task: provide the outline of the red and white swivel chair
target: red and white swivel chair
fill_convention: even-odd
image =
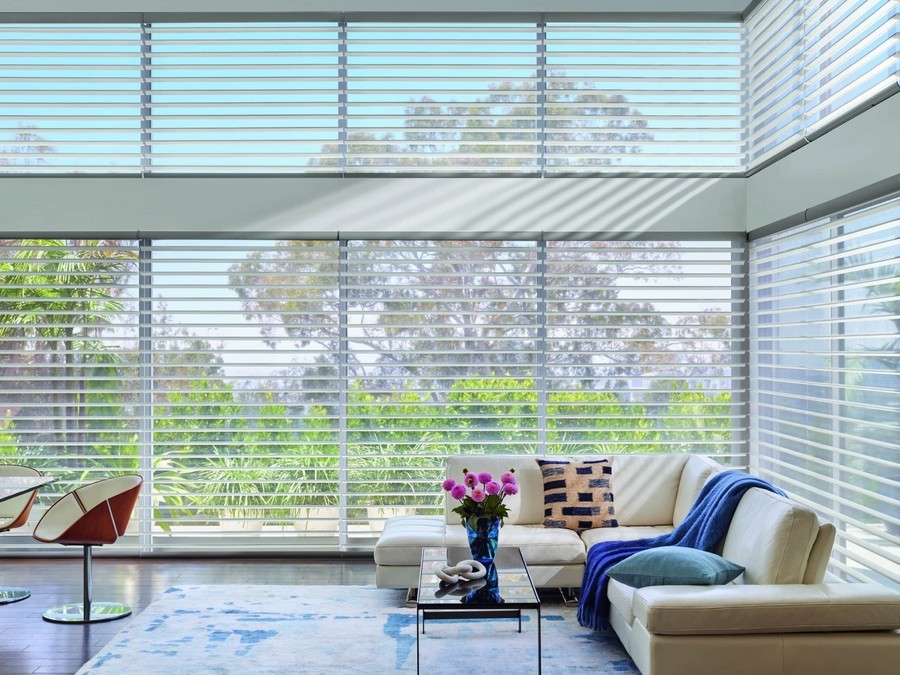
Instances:
[[[37,490],[5,500],[0,501],[0,533],[25,525],[30,514]],[[0,465],[0,477],[39,477],[43,474],[36,469],[24,466],[14,465]],[[0,587],[0,605],[12,603],[28,598],[31,592],[26,589],[19,587]]]
[[[120,603],[97,603],[92,601],[92,547],[115,542],[125,531],[137,501],[143,479],[135,474],[96,481],[66,494],[50,507],[38,523],[32,536],[40,542],[68,545],[80,545],[84,547],[84,595],[82,603],[74,603],[52,608],[43,613],[43,618],[48,621],[62,623],[93,623],[123,618],[131,614],[131,607]]]

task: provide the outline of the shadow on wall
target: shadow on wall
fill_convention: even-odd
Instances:
[[[745,179],[741,177],[620,177],[511,177],[481,178],[395,177],[307,178],[213,177],[55,179],[27,178],[0,182],[0,216],[21,231],[39,231],[49,237],[86,236],[92,232],[131,238],[199,237],[211,240],[246,235],[258,239],[301,238],[312,239],[393,238],[516,239],[520,240],[597,238],[608,236],[635,238],[648,234],[730,233],[745,234]]]

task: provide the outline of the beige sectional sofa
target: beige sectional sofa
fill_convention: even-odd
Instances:
[[[644,675],[782,674],[787,675],[846,673],[860,674],[897,673],[900,658],[900,595],[876,584],[822,583],[835,535],[834,526],[819,519],[815,512],[791,499],[753,487],[742,497],[718,553],[746,569],[735,582],[721,586],[658,586],[635,589],[615,581],[609,582],[610,624]],[[511,513],[500,533],[500,545],[519,546],[537,587],[579,588],[587,549],[596,542],[650,537],[669,532],[683,520],[709,475],[724,468],[710,459],[695,455],[612,455],[612,484],[619,527],[581,532],[543,527],[543,479],[533,456],[448,457],[447,475],[459,479],[464,467],[497,475],[514,467],[520,488],[519,494],[507,499]],[[375,549],[376,579],[378,587],[415,588],[422,546],[466,546],[466,535],[448,497],[443,516],[400,516],[388,520]]]

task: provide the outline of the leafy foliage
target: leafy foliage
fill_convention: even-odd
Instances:
[[[328,392],[335,365],[327,358],[281,373],[300,383],[298,396],[280,384],[276,375],[251,390],[230,376],[219,346],[170,321],[162,305],[154,318],[152,454],[154,512],[158,526],[211,523],[221,518],[246,518],[268,522],[288,522],[302,506],[336,505],[342,493],[350,519],[361,519],[367,506],[398,506],[436,513],[440,507],[444,457],[451,454],[536,453],[542,442],[553,455],[622,452],[728,452],[731,439],[731,403],[726,392],[704,392],[677,378],[631,399],[616,388],[644,366],[628,360],[627,341],[662,339],[668,329],[646,305],[621,299],[613,280],[627,272],[632,278],[670,267],[666,248],[618,259],[614,250],[596,288],[558,287],[553,298],[583,342],[574,342],[575,353],[585,356],[566,389],[541,395],[530,364],[519,363],[509,345],[535,338],[509,321],[531,299],[524,289],[536,264],[521,247],[474,246],[469,242],[445,242],[449,259],[437,260],[415,242],[381,242],[374,258],[362,248],[353,254],[375,274],[392,280],[389,291],[377,282],[355,289],[354,306],[360,312],[379,312],[389,302],[392,308],[377,326],[361,322],[352,339],[364,349],[344,351],[350,384],[341,404]],[[142,440],[134,424],[139,394],[127,383],[140,381],[132,353],[103,338],[117,330],[130,298],[125,284],[136,269],[136,255],[111,242],[16,241],[17,256],[0,259],[0,273],[11,282],[0,290],[0,338],[18,354],[33,346],[34,361],[0,355],[0,367],[17,369],[24,377],[48,368],[78,375],[76,388],[60,379],[59,394],[34,392],[29,409],[60,425],[57,436],[36,433],[20,409],[5,408],[0,447],[8,455],[56,469],[68,463],[74,480],[118,470],[137,471]],[[319,264],[334,252],[301,242],[287,243],[253,252],[231,269],[230,281],[248,320],[273,349],[284,335],[295,340],[295,348],[338,353],[341,341],[332,318],[340,299],[329,290],[338,269]],[[595,351],[613,360],[606,390],[597,389],[588,374]],[[439,357],[455,340],[472,362],[453,371]],[[495,279],[486,270],[500,259],[510,282],[502,299],[489,291]],[[572,249],[573,280],[584,262]],[[710,332],[687,326],[697,341]],[[427,298],[416,289],[422,283],[433,289]],[[450,317],[451,323],[431,322],[431,316]],[[417,359],[406,358],[414,344]]]

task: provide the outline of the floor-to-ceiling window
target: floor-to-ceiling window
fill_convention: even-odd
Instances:
[[[101,240],[29,240],[0,240],[0,450],[3,462],[38,464],[42,468],[51,468],[67,481],[78,482],[104,477],[122,470],[137,470],[141,441],[141,356],[139,352],[140,321],[138,280],[139,256],[136,242]]]
[[[751,346],[753,402],[751,453],[756,470],[814,508],[839,528],[830,571],[846,579],[900,584],[900,314],[900,200],[896,199],[825,219],[751,242]]]
[[[438,512],[443,460],[450,453],[588,454],[618,452],[695,452],[714,455],[727,465],[746,467],[743,320],[741,311],[742,245],[728,241],[482,241],[380,240],[331,241],[163,240],[136,242],[6,240],[0,257],[3,419],[1,450],[7,460],[35,465],[60,478],[56,492],[111,473],[141,472],[148,480],[131,543],[142,551],[208,550],[253,544],[268,549],[366,550],[390,513]]]

